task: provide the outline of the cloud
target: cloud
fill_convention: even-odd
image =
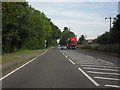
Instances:
[[[78,37],[83,34],[88,36],[86,37],[89,38],[95,38],[99,35],[109,30],[109,20],[105,20],[104,18],[110,15],[115,15],[116,13],[115,14],[116,7],[114,6],[118,3],[101,3],[91,2],[93,3],[85,2],[87,3],[83,2],[78,3],[72,2],[71,3],[65,2],[53,2],[31,2],[32,6],[39,10],[47,15],[48,18],[51,18],[52,22],[56,25],[62,30],[66,26],[70,28]]]
[[[34,2],[118,2],[120,0],[73,0],[75,1],[71,0],[43,0],[45,1],[41,0],[27,0],[25,1]],[[11,1],[13,0],[8,0],[10,1]],[[7,0],[6,0],[6,1],[7,1]]]

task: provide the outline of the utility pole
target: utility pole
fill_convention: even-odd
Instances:
[[[110,29],[111,31],[111,26],[112,24],[111,23],[113,18],[114,20],[117,19],[112,17],[106,18],[105,16],[105,20],[108,19],[110,20]]]

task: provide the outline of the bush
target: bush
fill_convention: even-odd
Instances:
[[[90,45],[79,45],[78,48],[83,49],[88,49],[100,51],[109,52],[116,53],[120,53],[120,48],[119,44],[109,44],[101,45],[103,44],[99,45],[97,44],[94,44]]]

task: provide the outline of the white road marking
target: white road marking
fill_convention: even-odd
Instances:
[[[97,68],[89,68],[83,67],[83,69],[87,69],[94,70],[100,70],[113,71],[118,71],[116,72],[120,71],[120,70],[113,69],[109,69]]]
[[[31,62],[33,62],[37,57],[38,59],[38,56],[34,58],[21,66],[14,70],[9,73],[1,78],[0,77],[0,81],[4,79],[12,74],[22,68],[27,65]],[[39,55],[40,56],[46,53],[47,51],[46,49],[46,51]]]
[[[111,62],[100,59],[97,60],[103,62],[108,63],[114,65],[114,63],[111,63]]]
[[[70,58],[69,61],[73,64],[75,64]]]
[[[64,55],[67,59],[69,57],[65,55]]]
[[[94,57],[87,55],[86,54],[87,57],[92,58]]]
[[[90,73],[99,74],[104,74],[115,75],[120,75],[119,73],[112,73],[100,72],[88,71],[86,72]]]
[[[89,67],[97,67],[110,68],[114,68],[119,69],[120,67],[118,67],[110,66],[112,67],[108,66],[102,66],[90,65],[82,65],[80,66]]]
[[[94,86],[100,86],[98,83],[87,74],[80,68],[78,68],[90,81],[96,85]]]
[[[103,86],[110,87],[120,88],[120,86],[116,85],[105,85]]]
[[[116,78],[112,78],[102,77],[93,77],[99,79],[111,80],[118,80],[119,82],[120,79]]]
[[[64,53],[61,54],[66,55]]]

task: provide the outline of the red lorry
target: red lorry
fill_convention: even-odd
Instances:
[[[76,49],[77,45],[77,38],[73,37],[69,37],[71,38],[68,38],[67,45],[68,49]]]

